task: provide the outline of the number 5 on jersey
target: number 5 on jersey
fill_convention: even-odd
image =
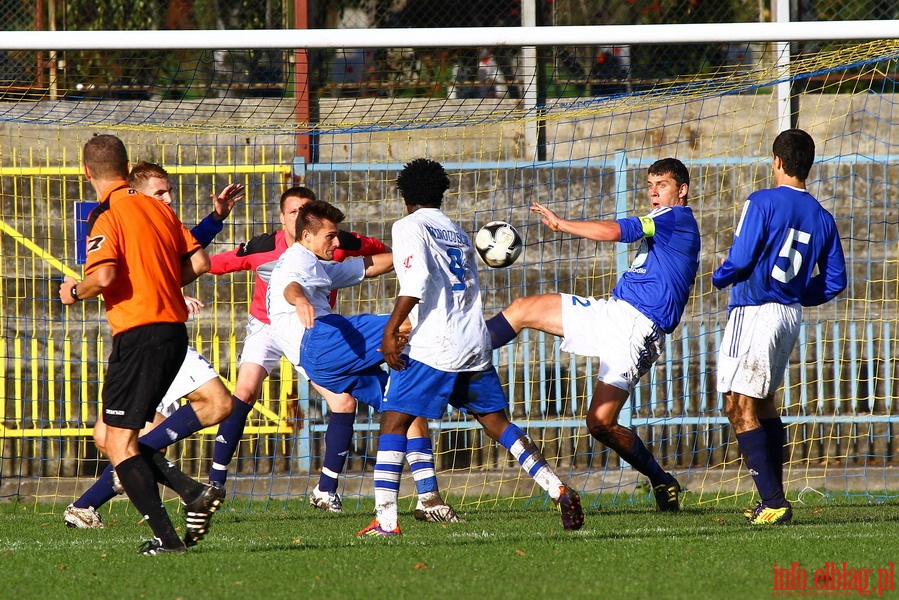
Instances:
[[[784,243],[779,252],[778,257],[785,257],[789,262],[789,266],[787,270],[782,269],[776,263],[772,271],[772,276],[775,280],[786,283],[793,279],[800,270],[803,260],[802,250],[795,245],[800,244],[807,248],[811,235],[805,232],[790,228],[787,233]]]

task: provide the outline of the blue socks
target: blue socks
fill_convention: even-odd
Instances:
[[[213,450],[213,462],[209,477],[211,482],[224,484],[227,478],[227,469],[236,451],[243,434],[248,416],[252,410],[252,406],[244,402],[235,396],[232,396],[233,402],[233,409],[231,414],[223,421],[219,425]]]
[[[532,440],[524,431],[514,424],[509,423],[501,434],[499,442],[516,458],[521,466],[534,480],[543,489],[550,494],[553,499],[558,499],[562,483]]]
[[[493,350],[507,344],[517,336],[517,333],[505,317],[501,312],[485,322],[489,332]]]
[[[374,469],[374,487],[377,518],[381,527],[388,530],[397,527],[397,501],[407,445],[407,440],[404,435],[392,434],[383,434],[379,436],[376,463]]]
[[[355,412],[350,413],[330,413],[325,436],[325,454],[318,487],[320,491],[335,493],[337,489],[337,479],[344,467],[352,440],[355,417]]]
[[[432,443],[429,437],[408,438],[406,450],[406,458],[409,463],[411,472],[416,486],[417,493],[420,497],[425,494],[438,491],[438,487],[434,462]]]
[[[760,423],[766,435],[768,458],[774,470],[778,483],[782,488],[783,484],[784,448],[786,441],[786,430],[783,423],[779,417],[772,419],[761,419]]]
[[[142,444],[155,450],[159,450],[185,438],[200,430],[202,426],[192,406],[188,403],[180,408],[151,431],[140,438]]]
[[[109,464],[92,486],[72,504],[78,508],[86,508],[91,507],[98,508],[113,498],[116,494],[113,488],[113,466]]]
[[[666,485],[671,484],[673,477],[664,470],[659,464],[636,433],[632,430],[628,430],[633,435],[634,441],[630,449],[626,452],[619,452],[620,457],[626,461],[634,468],[642,474],[648,477],[653,487],[664,484]]]
[[[769,454],[769,446],[771,442],[762,426],[736,435],[738,445],[764,505],[774,508],[779,508],[786,505],[783,487],[779,480],[782,476],[782,463],[773,464]]]
[[[153,450],[158,451],[174,443],[191,435],[202,428],[194,410],[190,404],[186,404],[152,430],[139,439],[140,444]],[[85,508],[91,506],[98,508],[117,495],[113,489],[113,466],[109,464],[98,479],[74,504],[77,508]]]

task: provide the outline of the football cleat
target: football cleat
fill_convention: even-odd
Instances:
[[[356,534],[358,536],[380,537],[401,535],[401,531],[398,524],[394,529],[390,530],[383,529],[380,525],[378,520],[374,519],[371,524]]]
[[[566,530],[578,530],[584,525],[585,517],[581,506],[579,494],[573,489],[567,486],[561,486],[559,499],[553,501],[560,509],[563,527]]]
[[[428,522],[466,522],[458,516],[453,507],[446,503],[442,503],[427,507],[419,500],[413,514],[416,520]]]
[[[72,503],[64,510],[64,520],[66,527],[73,528],[106,528],[99,514],[93,507],[83,508],[75,507]]]
[[[658,485],[653,488],[658,511],[665,512],[678,512],[680,508],[679,505],[679,494],[682,488],[678,482],[672,478],[672,482],[668,484],[662,484]]]
[[[793,515],[792,508],[789,502],[784,506],[777,508],[769,507],[761,502],[758,502],[748,517],[749,523],[756,525],[780,525],[785,524],[791,521]]]
[[[125,490],[121,483],[121,482],[114,468],[112,474],[113,483],[112,488],[114,492],[118,495],[125,494]]]
[[[191,502],[185,504],[186,522],[187,533],[185,534],[184,541],[186,547],[192,547],[205,537],[209,529],[212,516],[221,504],[225,497],[225,488],[220,484],[203,484],[204,490],[198,498]]]
[[[335,492],[329,492],[321,491],[317,485],[309,495],[309,502],[310,506],[316,508],[332,513],[342,513],[342,501],[339,495]]]
[[[182,545],[174,548],[169,548],[164,546],[159,538],[155,538],[145,542],[139,547],[138,553],[144,555],[154,555],[168,553],[182,553],[187,551],[187,547]]]

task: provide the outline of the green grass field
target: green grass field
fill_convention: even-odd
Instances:
[[[812,506],[796,505],[794,524],[762,528],[746,524],[737,506],[687,507],[679,514],[656,513],[649,506],[617,506],[587,509],[587,523],[580,532],[565,532],[553,507],[517,505],[459,511],[468,522],[455,524],[420,523],[401,513],[402,537],[388,539],[356,538],[354,534],[373,518],[368,510],[335,515],[312,512],[298,502],[291,509],[254,512],[226,509],[216,514],[210,536],[187,554],[150,557],[136,555],[136,548],[151,534],[132,509],[115,508],[104,530],[74,530],[63,527],[60,506],[51,515],[50,507],[8,502],[0,504],[0,599],[131,598],[170,599],[285,598],[512,598],[771,598],[774,591],[774,563],[787,567],[795,561],[808,572],[810,587],[814,572],[830,561],[854,569],[874,569],[869,588],[877,598],[877,573],[899,558],[899,505],[894,501],[883,504],[825,502]],[[183,525],[183,519],[171,504],[175,525]],[[881,597],[899,598],[897,590],[886,590]],[[803,596],[825,595],[811,587]]]

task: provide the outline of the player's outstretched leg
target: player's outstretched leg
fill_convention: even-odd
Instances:
[[[64,514],[64,522],[67,527],[74,528],[105,528],[97,509],[115,496],[116,492],[113,488],[113,468],[110,463],[104,470],[94,484],[75,501],[66,508]]]
[[[653,489],[657,510],[664,512],[678,512],[680,508],[679,497],[682,488],[675,478],[661,467],[642,441],[634,431],[616,423],[609,425],[594,423],[588,416],[588,428],[593,437],[618,453],[621,458],[626,461],[639,472],[648,478]]]
[[[538,485],[548,493],[560,510],[564,530],[577,530],[584,526],[585,518],[578,493],[560,480],[529,436],[517,426],[508,421],[503,411],[486,415],[475,415],[487,434],[508,449]]]

